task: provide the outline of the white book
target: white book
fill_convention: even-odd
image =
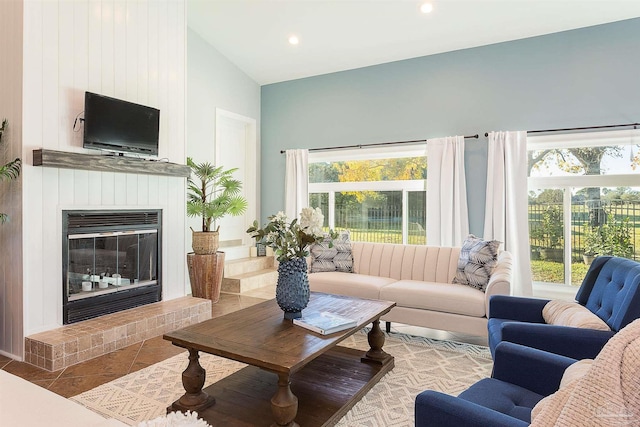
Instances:
[[[323,335],[327,335],[339,331],[355,327],[358,324],[356,320],[328,312],[312,312],[312,313],[305,315],[301,318],[293,319],[294,324],[305,328]]]

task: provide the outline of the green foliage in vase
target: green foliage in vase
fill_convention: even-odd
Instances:
[[[7,180],[9,181],[15,179],[19,176],[21,169],[21,158],[17,158],[12,161],[0,166],[0,180]],[[5,130],[6,130],[9,122],[4,118],[0,127],[0,142],[2,141],[2,137]],[[9,217],[4,213],[0,213],[0,223],[5,223]]]
[[[242,183],[231,175],[238,169],[236,168],[226,170],[221,166],[217,167],[207,162],[197,163],[188,157],[187,164],[191,169],[191,173],[194,177],[190,176],[187,181],[188,192],[187,197],[187,215],[191,217],[202,217],[202,232],[211,231],[212,223],[227,215],[237,216],[242,214],[246,211],[248,204],[247,200],[241,195]]]
[[[283,262],[298,258],[303,258],[309,255],[308,247],[313,243],[322,241],[324,237],[322,229],[324,218],[320,208],[312,208],[308,207],[302,209],[300,216],[300,221],[294,219],[289,223],[286,216],[282,211],[268,218],[268,222],[264,227],[260,228],[258,221],[254,221],[253,226],[246,230],[250,234],[259,242],[273,248],[278,261]],[[329,234],[331,238],[337,237],[337,233],[330,231]],[[328,245],[332,246],[331,241]]]

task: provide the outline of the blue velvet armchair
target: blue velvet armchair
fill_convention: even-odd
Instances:
[[[532,408],[543,398],[557,391],[566,368],[577,360],[508,342],[502,342],[496,348],[492,377],[480,380],[456,397],[430,390],[422,392],[415,399],[415,427],[524,427],[530,424]]]
[[[602,256],[593,261],[576,296],[576,301],[605,321],[612,331],[605,331],[546,324],[542,316],[542,309],[549,300],[506,296],[495,296],[490,300],[489,309],[488,332],[489,344],[493,356],[499,343],[506,341],[532,347],[576,359],[594,358],[613,335],[629,323],[640,317],[640,263],[625,258]]]

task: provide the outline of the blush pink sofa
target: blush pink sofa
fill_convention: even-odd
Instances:
[[[460,248],[359,242],[352,242],[353,273],[333,272],[321,272],[309,274],[310,289],[314,291],[375,299],[394,301],[397,305],[381,320],[437,329],[466,333],[486,337],[489,299],[491,295],[509,295],[512,272],[512,260],[510,252],[502,251],[499,255],[497,265],[484,292],[465,285],[451,283],[456,272]]]

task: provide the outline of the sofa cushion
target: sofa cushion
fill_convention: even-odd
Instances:
[[[498,251],[501,242],[497,241],[486,241],[471,234],[465,240],[460,251],[457,270],[454,278],[453,283],[461,284],[470,286],[476,289],[484,291],[489,281],[492,272],[497,263]]]
[[[349,231],[341,231],[336,238],[332,240],[326,232],[323,241],[315,243],[310,247],[311,262],[310,269],[311,273],[337,271],[349,273],[353,271],[353,258],[351,250],[350,234]]]
[[[395,282],[395,279],[373,276],[339,272],[321,272],[309,274],[309,283],[311,291],[321,292],[372,299],[385,299],[380,297],[380,289],[389,284]]]
[[[394,301],[400,307],[416,308],[483,318],[486,314],[485,293],[464,285],[447,283],[415,281],[411,280],[401,280],[384,286],[380,290],[380,299]]]
[[[599,317],[590,311],[585,307],[576,302],[572,302],[560,300],[550,300],[544,307],[542,311],[542,316],[547,324],[591,329],[607,331],[611,330],[607,324]]]

